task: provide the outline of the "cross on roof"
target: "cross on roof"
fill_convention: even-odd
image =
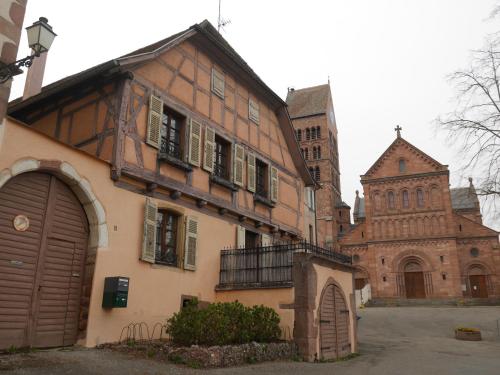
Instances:
[[[397,133],[397,137],[399,138],[401,137],[401,133],[402,127],[401,128],[398,124],[397,127],[394,129]]]

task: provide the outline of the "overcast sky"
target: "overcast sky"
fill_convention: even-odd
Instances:
[[[342,192],[344,200],[353,207],[355,189],[362,190],[358,179],[391,143],[395,136],[394,127],[399,123],[403,128],[402,136],[442,163],[450,165],[452,186],[467,185],[467,176],[459,176],[460,161],[454,149],[444,141],[444,134],[436,134],[433,119],[453,109],[453,90],[445,77],[455,70],[468,65],[470,50],[481,47],[485,36],[500,29],[500,19],[487,20],[496,0],[344,0],[318,1],[222,0],[222,16],[231,21],[222,34],[228,41],[271,88],[284,99],[288,87],[302,88],[326,83],[330,77],[339,135]],[[44,85],[166,37],[204,19],[217,24],[218,0],[187,0],[179,1],[157,0],[119,0],[51,1],[29,0],[25,20],[26,27],[42,16],[47,17],[57,35],[48,57]],[[26,74],[15,78],[10,99],[21,96]],[[30,54],[24,33],[19,50],[19,58]],[[488,215],[486,222],[500,230],[500,224]]]

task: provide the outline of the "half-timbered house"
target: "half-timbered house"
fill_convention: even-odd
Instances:
[[[284,335],[298,339],[307,358],[337,356],[356,350],[351,258],[299,242],[315,223],[305,191],[316,186],[301,155],[284,101],[277,96],[206,20],[168,38],[44,87],[38,95],[11,102],[0,150],[0,259],[3,274],[0,278],[0,300],[7,302],[0,328],[0,346],[54,346],[80,343],[89,346],[118,340],[131,324],[161,325],[191,297],[206,302],[238,300],[247,304],[264,304],[275,308],[281,316]],[[126,307],[109,308],[103,300],[106,277],[121,277],[129,288]],[[323,314],[332,314],[331,325],[319,327],[320,305],[335,303],[339,311],[324,310]],[[320,339],[330,343],[337,328],[342,334],[322,355]]]

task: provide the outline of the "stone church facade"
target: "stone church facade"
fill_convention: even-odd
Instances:
[[[366,173],[361,176],[364,198],[357,193],[353,212],[354,224],[340,242],[342,252],[351,255],[357,270],[355,278],[356,288],[361,290],[369,283],[373,301],[388,299],[412,299],[417,298],[438,299],[487,298],[491,300],[500,298],[500,256],[499,233],[483,225],[478,198],[471,178],[468,187],[450,188],[448,167],[435,160],[402,138],[398,126],[396,139]]]

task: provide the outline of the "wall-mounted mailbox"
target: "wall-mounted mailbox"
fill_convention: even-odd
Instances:
[[[122,308],[127,307],[129,284],[129,277],[106,277],[105,280],[103,297],[102,306],[104,308]]]

